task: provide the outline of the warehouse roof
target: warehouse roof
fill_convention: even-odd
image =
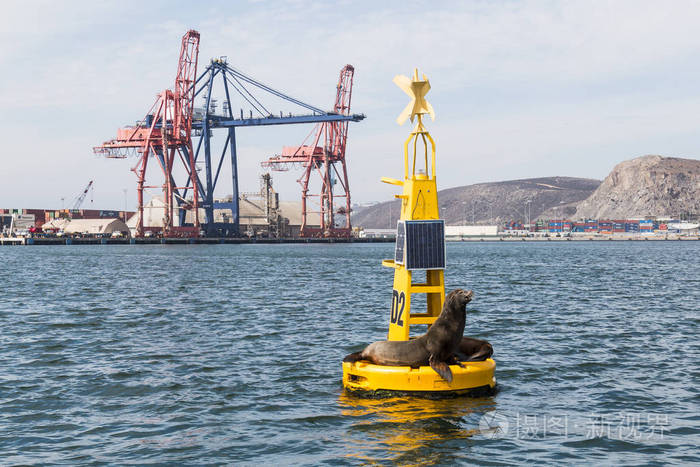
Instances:
[[[101,218],[99,219],[72,219],[64,228],[65,233],[78,233],[101,234],[110,234],[116,231],[127,232],[130,230],[125,223],[119,219],[109,218]]]

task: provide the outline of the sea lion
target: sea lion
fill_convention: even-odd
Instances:
[[[355,362],[361,360],[367,360],[374,364],[380,365],[420,367],[428,364],[444,379],[451,383],[453,376],[448,364],[460,364],[455,358],[455,354],[462,339],[465,325],[466,311],[466,304],[471,301],[474,292],[457,289],[449,293],[445,300],[443,308],[439,316],[424,335],[408,341],[380,341],[370,344],[362,351],[353,353],[345,357],[344,362]]]
[[[464,362],[475,361],[483,361],[492,356],[493,354],[493,348],[490,343],[484,340],[468,337],[463,337],[459,344],[456,355],[459,360]]]

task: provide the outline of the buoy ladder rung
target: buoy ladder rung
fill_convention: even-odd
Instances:
[[[430,300],[430,296],[437,293],[439,297],[442,294],[444,289],[441,283],[442,281],[439,273],[435,272],[437,277],[432,277],[432,281],[430,279],[430,273],[428,273],[428,282],[416,283],[411,283],[408,292],[411,294],[423,293],[428,295],[428,300]],[[429,313],[410,313],[408,320],[408,325],[419,325],[423,324],[432,325],[437,318],[438,315],[433,315]],[[434,281],[437,279],[437,284],[429,283]]]

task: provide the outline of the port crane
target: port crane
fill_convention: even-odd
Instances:
[[[79,210],[85,199],[87,194],[92,188],[93,186],[93,181],[91,179],[83,191],[76,199],[76,200],[73,205],[72,210],[74,211]]]
[[[132,169],[137,176],[138,218],[136,229],[136,236],[144,236],[143,218],[144,210],[143,196],[144,189],[161,187],[146,185],[146,174],[149,158],[154,156],[162,170],[165,180],[162,186],[164,201],[163,236],[199,236],[199,199],[198,180],[195,174],[191,134],[194,97],[194,82],[197,66],[200,34],[194,30],[189,30],[182,38],[174,91],[167,89],[160,93],[143,120],[139,121],[135,126],[118,129],[117,138],[94,148],[94,153],[113,158],[123,158],[133,154],[138,157],[137,163]],[[174,226],[174,209],[173,202],[177,203],[180,211],[191,210],[193,214],[193,227]],[[179,187],[175,182],[173,170],[179,161],[188,175],[188,183]],[[188,201],[179,191],[194,186],[192,201]]]
[[[339,123],[358,122],[365,118],[365,114],[349,114],[349,97],[346,112],[325,111],[283,93],[253,78],[228,64],[226,56],[212,60],[197,81],[195,95],[202,95],[204,106],[200,114],[195,117],[192,128],[199,137],[195,150],[195,162],[203,152],[204,158],[205,180],[199,184],[206,218],[207,234],[220,236],[239,235],[239,219],[236,129],[240,127],[265,126],[311,123]],[[221,170],[228,151],[231,163],[232,183],[232,199],[230,203],[214,203],[214,191],[220,178]],[[299,114],[286,113],[273,114],[263,102],[264,97],[274,96],[278,102],[287,103],[311,113]],[[227,135],[217,161],[213,159],[214,153],[211,138],[214,129],[227,129]],[[231,209],[233,222],[228,225],[214,222],[214,208],[219,209]],[[246,114],[241,108],[239,113],[234,113],[231,96],[237,95],[251,107]],[[222,113],[216,113],[214,90],[217,81],[222,98]]]
[[[148,158],[155,156],[165,175],[163,188],[166,206],[164,220],[163,235],[199,235],[199,208],[203,209],[205,218],[202,226],[208,236],[239,236],[239,205],[238,160],[235,128],[242,127],[312,123],[361,121],[366,117],[362,114],[349,114],[349,98],[347,112],[325,111],[285,94],[253,78],[228,64],[226,57],[213,58],[204,71],[195,80],[198,54],[199,32],[191,30],[183,37],[175,92],[163,91],[144,119],[134,126],[119,130],[117,138],[93,149],[95,153],[119,159],[135,154],[140,160],[133,169],[138,177],[139,219],[136,236],[143,236],[143,188],[158,188],[144,185]],[[229,157],[231,166],[232,202],[214,202],[214,191],[217,187],[224,162]],[[302,114],[289,112],[272,113],[264,102],[266,97],[304,109]],[[173,170],[173,162],[181,161],[186,180],[176,185]],[[212,140],[215,130],[226,129],[226,137],[220,150],[215,149]],[[231,211],[231,222],[215,222],[214,209],[227,209]],[[239,96],[251,109],[234,113],[233,97]],[[173,227],[174,211],[172,203],[173,198],[177,204],[180,228]],[[204,108],[195,108],[193,103],[196,97],[204,98]],[[193,211],[193,226],[187,226],[187,211]],[[222,112],[216,112],[219,100],[222,104]]]
[[[286,171],[289,164],[301,164],[304,170],[302,175],[298,180],[302,188],[302,219],[300,235],[304,237],[349,237],[352,233],[350,220],[351,208],[351,201],[345,157],[348,129],[348,120],[322,122],[316,125],[311,145],[284,147],[281,155],[274,156],[262,163],[262,167],[269,167],[273,170]],[[354,69],[353,65],[347,65],[340,70],[333,113],[340,115],[350,115],[350,110]],[[321,227],[309,227],[308,213],[318,213]],[[320,187],[316,193],[310,187],[311,176],[315,174],[320,178]],[[336,226],[335,214],[343,215],[345,219],[344,227]],[[309,200],[317,200],[318,211],[309,210]],[[335,210],[336,198],[344,198],[344,204]],[[334,189],[339,181],[340,185],[338,192],[334,194]]]

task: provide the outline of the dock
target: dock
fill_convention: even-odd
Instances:
[[[317,244],[354,243],[358,244],[379,243],[395,243],[394,238],[287,238],[90,238],[52,237],[0,237],[0,246],[56,245],[169,245],[204,244]],[[700,235],[688,235],[668,234],[666,235],[592,235],[565,237],[541,237],[481,236],[446,239],[449,243],[458,242],[540,242],[623,241],[700,241]]]
[[[198,244],[322,244],[345,243],[394,243],[394,238],[81,238],[59,237],[0,237],[0,245],[14,246],[37,245],[157,245],[166,244],[175,245]]]

